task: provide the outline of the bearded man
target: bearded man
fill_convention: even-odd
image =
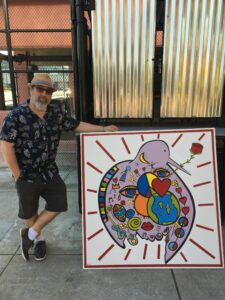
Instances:
[[[61,105],[51,104],[52,95],[56,90],[50,77],[46,74],[36,74],[29,85],[30,99],[20,105],[12,110],[5,119],[3,125],[0,135],[0,140],[2,140],[2,152],[15,180],[16,187],[19,200],[19,211],[18,216],[24,220],[25,226],[20,229],[22,257],[27,261],[29,258],[29,250],[35,244],[34,255],[36,260],[41,261],[46,258],[46,242],[42,234],[43,228],[53,220],[59,214],[67,210],[67,201],[66,186],[59,173],[55,160],[62,130],[68,131],[72,130],[76,132],[87,131],[115,131],[119,128],[113,125],[105,126],[101,126],[79,121],[71,117],[62,109]],[[38,210],[40,196],[45,199],[46,203],[45,209],[39,213]]]

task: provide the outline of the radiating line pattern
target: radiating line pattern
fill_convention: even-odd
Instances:
[[[115,246],[113,243],[109,248],[104,251],[98,259],[99,261],[103,259],[113,248]]]
[[[90,240],[96,236],[100,233],[103,232],[103,228],[100,229],[86,239]]]
[[[184,252],[180,252],[180,254],[185,262],[187,262],[187,258],[186,257],[183,253]]]
[[[95,142],[98,144],[98,145],[105,153],[114,163],[115,161],[115,159],[114,158],[104,146],[98,141]]]
[[[206,162],[198,165],[195,167],[199,168],[209,165],[213,162],[210,161],[208,162]]]
[[[202,203],[197,205],[200,207],[209,206],[214,206],[214,203]]]
[[[152,116],[153,92],[153,73],[154,61],[153,63],[155,44],[155,22],[156,0],[96,0],[96,9],[92,13],[92,43],[93,65],[94,91],[94,116],[100,118],[147,118]]]
[[[215,229],[211,228],[198,224],[196,224],[196,227],[210,231],[214,232],[214,230]]]
[[[192,239],[189,239],[191,243],[192,243],[197,247],[207,254],[209,256],[214,259],[215,259],[215,256],[202,246],[198,243]]]
[[[172,147],[174,147],[181,138],[182,138],[183,134],[180,134],[171,146]]]
[[[101,174],[104,173],[100,170],[94,165],[89,162],[87,162],[88,167],[89,166],[96,171]]]
[[[127,260],[129,256],[131,251],[133,250],[129,249],[128,250],[124,259],[125,260]]]
[[[225,55],[225,0],[166,0],[164,44],[162,95],[161,117],[221,117],[222,107],[222,95],[224,79]]]

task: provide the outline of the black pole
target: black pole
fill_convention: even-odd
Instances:
[[[161,97],[162,87],[163,61],[163,42],[164,40],[162,36],[162,45],[161,47],[157,47],[157,32],[161,30],[164,35],[165,13],[165,0],[157,0],[156,3],[156,16],[155,37],[155,58],[153,59],[154,63],[154,71],[153,92],[153,123],[158,124],[160,120],[160,115]]]
[[[85,74],[85,63],[83,43],[84,39],[83,34],[84,36],[83,21],[83,1],[75,0],[71,0],[71,7],[72,39],[72,54],[74,77],[75,104],[76,118],[83,121],[85,119],[84,115],[86,99],[86,89],[85,85],[86,81]],[[78,200],[79,212],[82,212],[81,198],[82,200],[81,181],[81,164],[80,159],[81,155],[80,150],[80,137],[77,135],[76,139],[77,143],[77,161],[78,183]]]
[[[83,15],[84,10],[93,10],[95,7],[95,1],[79,0],[71,0],[71,4],[72,40],[72,56],[73,62],[74,80],[75,102],[75,107],[77,119],[83,121],[87,121],[88,117],[87,100],[87,89],[89,88],[87,85],[87,40],[86,27],[87,25]],[[79,186],[78,197],[79,211],[82,212],[81,201],[81,181],[80,142],[79,136],[77,136],[77,154],[78,176],[78,188]]]
[[[87,119],[86,110],[86,94],[87,96],[86,89],[87,89],[86,82],[87,82],[86,77],[86,55],[85,40],[86,36],[85,31],[86,24],[84,20],[83,14],[84,2],[83,0],[71,0],[71,10],[72,32],[72,53],[74,76],[74,81],[75,101],[76,115],[78,119],[84,121]]]
[[[83,11],[83,4],[84,4],[82,0],[76,0],[76,7],[77,29],[77,57],[78,69],[79,77],[78,75],[79,83],[79,92],[80,100],[79,98],[80,104],[80,116],[81,120],[87,121],[86,106],[86,102],[87,92],[86,94],[87,87],[86,66],[86,48],[85,48],[87,36],[86,38],[86,23],[84,22]]]
[[[5,25],[6,39],[8,54],[8,58],[10,74],[11,85],[13,101],[13,106],[15,107],[17,106],[17,102],[16,87],[14,75],[14,69],[12,51],[11,39],[10,28],[9,20],[8,5],[8,0],[3,0],[3,5],[4,15]]]
[[[71,0],[71,23],[72,43],[72,56],[73,76],[74,99],[75,105],[75,112],[76,116],[80,121],[80,105],[79,98],[80,100],[79,93],[79,74],[78,70],[77,51],[77,37],[76,18],[76,11],[75,0]]]
[[[3,73],[1,71],[1,60],[0,63],[0,110],[5,110],[6,106],[5,108],[5,100],[4,93],[3,78]]]

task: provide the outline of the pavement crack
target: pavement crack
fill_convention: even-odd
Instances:
[[[175,275],[173,269],[171,269],[171,273],[174,281],[175,286],[179,300],[182,300],[180,292],[178,286]]]
[[[2,270],[0,273],[0,277],[1,277],[11,262],[16,255],[18,250],[19,250],[20,246],[20,244],[16,249],[16,250],[6,265]]]

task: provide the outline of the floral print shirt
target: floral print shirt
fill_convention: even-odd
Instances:
[[[4,121],[0,135],[0,139],[14,144],[16,157],[21,171],[20,177],[28,181],[33,182],[38,175],[42,176],[43,181],[51,180],[54,175],[58,173],[58,168],[55,161],[60,138],[62,130],[68,131],[73,130],[79,125],[79,121],[71,117],[69,117],[59,104],[49,104],[46,113],[42,119],[38,117],[35,113],[33,113],[29,107],[29,99],[28,101],[20,105],[8,114]]]

